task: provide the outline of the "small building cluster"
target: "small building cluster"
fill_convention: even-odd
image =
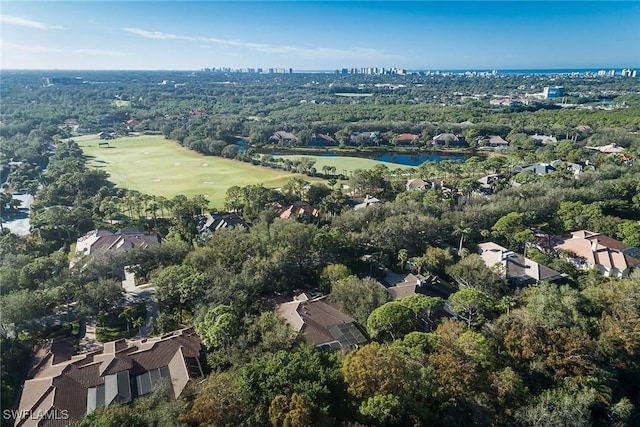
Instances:
[[[203,347],[200,339],[190,327],[169,333],[163,336],[135,341],[123,339],[106,343],[101,350],[73,356],[73,344],[69,339],[59,338],[42,342],[36,352],[33,363],[23,387],[18,406],[18,413],[25,416],[15,420],[15,427],[53,427],[81,420],[85,415],[99,408],[111,405],[128,403],[141,396],[149,394],[161,379],[166,378],[170,383],[175,398],[179,397],[189,382],[204,377],[199,358]],[[29,414],[42,414],[41,420]]]

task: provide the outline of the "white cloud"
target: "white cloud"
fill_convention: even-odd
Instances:
[[[42,30],[61,30],[65,28],[58,25],[51,25],[44,23],[23,18],[9,15],[0,14],[0,22],[7,24],[26,27],[31,28]]]
[[[91,55],[104,56],[117,57],[130,56],[133,54],[125,52],[108,50],[90,49],[76,49],[73,53]]]
[[[0,41],[0,49],[5,50],[16,50],[25,52],[36,53],[59,53],[63,51],[61,49],[55,48],[38,45],[29,45],[17,44],[8,42]]]
[[[166,33],[155,31],[147,31],[142,29],[136,28],[122,28],[122,30],[128,33],[136,35],[145,38],[164,40],[178,39],[187,40],[192,40],[192,38],[182,36],[178,36],[174,34]]]
[[[225,39],[206,37],[196,37],[180,35],[155,31],[149,31],[137,28],[121,28],[125,32],[145,38],[161,40],[180,40],[193,42],[214,44],[223,47],[228,47],[243,48],[252,51],[273,54],[296,56],[307,58],[335,58],[358,59],[396,59],[400,58],[398,55],[390,54],[371,48],[367,48],[355,47],[347,49],[341,49],[325,47],[305,47],[286,45],[275,45],[252,42],[234,39]]]

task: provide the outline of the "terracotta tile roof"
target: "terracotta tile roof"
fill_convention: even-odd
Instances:
[[[419,136],[415,134],[408,133],[405,133],[401,134],[396,137],[396,141],[412,141],[416,139],[419,139]]]
[[[301,217],[308,221],[319,218],[319,212],[317,209],[306,202],[302,201],[297,201],[292,204],[287,206],[283,206],[277,203],[270,205],[277,211],[281,219],[285,219]]]
[[[599,233],[595,233],[587,230],[580,230],[572,233],[572,237],[555,246],[555,249],[572,252],[578,257],[582,259],[587,268],[603,268],[606,275],[622,276],[627,274],[631,268],[640,266],[640,258],[633,256],[633,248],[620,241]]]
[[[329,135],[319,134],[314,134],[312,138],[320,139],[325,141],[334,143],[336,142],[334,138],[330,137]]]

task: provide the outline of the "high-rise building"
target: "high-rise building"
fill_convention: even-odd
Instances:
[[[559,86],[557,87],[545,87],[543,91],[544,97],[546,99],[551,99],[558,98],[564,96],[565,92],[564,88]]]

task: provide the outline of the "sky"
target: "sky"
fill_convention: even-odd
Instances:
[[[21,1],[3,0],[0,4],[0,68],[5,69],[39,69],[196,70],[215,67],[248,68],[292,68],[296,70],[331,70],[356,67],[393,67],[411,70],[594,68],[640,68],[640,1],[493,1],[238,1]]]

